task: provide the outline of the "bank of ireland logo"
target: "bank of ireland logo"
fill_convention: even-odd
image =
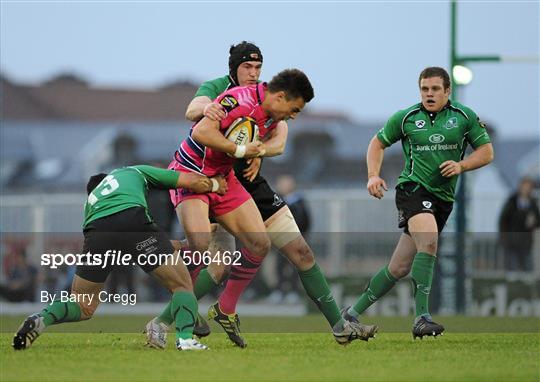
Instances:
[[[425,209],[430,209],[432,205],[433,204],[429,201],[423,201],[422,204],[423,205]]]
[[[428,138],[430,142],[436,144],[444,142],[445,138],[442,134],[433,134]]]
[[[419,127],[419,129],[424,127],[426,122],[423,120],[418,120],[414,122],[416,123],[415,124],[418,129]]]
[[[448,120],[447,121],[444,126],[446,129],[450,129],[457,128],[458,126],[458,122],[456,117],[453,117]]]

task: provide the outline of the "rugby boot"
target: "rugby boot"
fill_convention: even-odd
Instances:
[[[208,324],[201,314],[199,313],[193,330],[193,334],[200,338],[208,336],[211,332],[210,326]]]
[[[182,339],[180,338],[176,340],[176,346],[178,350],[193,350],[197,351],[202,350],[209,350],[208,346],[205,345],[199,342],[195,339]]]
[[[346,345],[357,339],[367,341],[371,338],[374,338],[377,332],[378,328],[376,325],[365,325],[360,323],[356,320],[358,322],[345,321],[343,325],[336,324],[332,330],[335,340],[341,345]]]
[[[45,325],[43,321],[43,318],[36,314],[28,316],[18,329],[18,330],[13,339],[12,345],[15,350],[19,350],[28,349],[44,330],[45,329]]]
[[[423,336],[431,336],[436,337],[442,334],[445,329],[443,326],[433,321],[432,321],[431,317],[426,315],[427,316],[421,316],[417,319],[416,319],[412,329],[413,340],[418,337],[423,338]]]
[[[212,319],[220,325],[226,333],[229,339],[237,346],[241,348],[246,348],[247,344],[240,334],[240,322],[238,314],[226,314],[221,311],[219,306],[219,302],[214,303],[216,304],[210,306],[208,313],[208,318]]]
[[[143,333],[146,334],[147,342],[147,346],[149,346],[158,349],[165,349],[167,341],[167,335],[169,327],[164,322],[160,322],[157,318],[154,318],[146,324],[145,329]]]

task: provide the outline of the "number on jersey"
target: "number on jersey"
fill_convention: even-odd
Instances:
[[[90,193],[88,197],[87,202],[91,205],[93,205],[100,199],[93,193],[100,189],[99,193],[100,196],[105,196],[110,194],[114,191],[119,187],[119,183],[114,177],[113,175],[108,175],[99,183],[95,190]]]

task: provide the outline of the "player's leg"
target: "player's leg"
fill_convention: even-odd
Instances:
[[[197,262],[201,261],[201,256],[193,256],[195,250],[201,255],[207,250],[210,242],[210,233],[212,229],[208,218],[209,210],[208,203],[199,198],[195,198],[182,200],[176,199],[176,193],[171,193],[171,200],[180,202],[176,208],[178,218],[183,225],[187,239],[187,243],[177,243],[184,252],[181,257],[188,256],[191,258],[192,262],[190,266],[192,271],[197,273],[197,275],[194,289],[201,295],[204,295],[204,290],[211,290],[213,286],[209,286],[200,282],[201,280],[206,281],[206,279],[201,277],[201,269],[198,264],[193,263],[193,260]],[[161,347],[161,334],[156,334],[156,341],[153,340],[149,334],[151,329],[155,332],[162,331],[175,321],[171,307],[172,300],[156,318],[147,323],[146,331],[148,338],[148,342],[156,342],[151,346]],[[197,330],[197,334],[201,337],[209,334],[209,328],[198,314],[198,318],[205,330]]]
[[[230,232],[234,234],[243,246],[240,251],[241,255],[239,261],[239,265],[233,264],[225,289],[219,299],[219,304],[222,311],[227,314],[234,314],[239,297],[255,276],[264,258],[268,253],[271,244],[265,229],[262,219],[253,199],[249,198],[247,201],[232,211],[217,217],[218,222]]]
[[[404,233],[401,236],[390,260],[389,264],[380,269],[369,281],[364,291],[355,304],[348,308],[344,315],[345,318],[351,319],[356,319],[360,315],[374,303],[392,289],[397,281],[409,273],[412,263],[416,253],[416,247],[414,242],[410,236]]]
[[[438,226],[435,216],[431,213],[421,213],[411,217],[408,221],[408,227],[417,249],[412,266],[411,273],[414,290],[416,316],[413,328],[413,337],[427,335],[431,335],[435,336],[440,334],[444,331],[444,327],[432,321],[429,311],[429,298],[433,277],[434,267],[436,258],[438,239]]]
[[[75,322],[91,318],[99,303],[99,293],[103,290],[104,284],[111,270],[110,266],[103,267],[99,265],[79,265],[76,270],[76,274],[72,282],[71,294],[54,300],[39,313],[31,315],[22,323],[14,337],[13,344],[14,350],[27,349],[48,326],[68,322]],[[111,217],[96,220],[93,224],[98,228],[84,233],[85,238],[82,253],[105,253],[107,249],[115,248],[113,234],[108,233],[106,228],[103,232],[98,232],[100,228],[106,227],[110,223]]]
[[[341,315],[322,271],[315,260],[313,252],[301,234],[299,229],[289,208],[285,205],[273,215],[265,221],[267,231],[273,246],[277,249],[296,267],[303,286],[311,300],[314,302],[332,327],[342,321]]]
[[[231,270],[230,262],[224,260],[224,256],[231,256],[235,249],[235,238],[229,233],[219,224],[211,224],[211,235],[208,250],[211,255],[210,264],[201,268],[194,282],[194,293],[198,300],[203,297],[216,288],[222,282],[226,279]]]
[[[90,319],[99,304],[99,293],[103,290],[104,282],[93,282],[85,279],[75,274],[72,284],[71,294],[61,299],[56,299],[49,304],[39,313],[28,316],[18,329],[14,337],[12,346],[17,350],[28,349],[31,345],[48,326],[68,322],[75,322]]]
[[[175,325],[176,331],[176,345],[179,350],[206,350],[206,346],[193,339],[193,330],[198,314],[198,307],[197,300],[193,294],[191,281],[189,273],[183,263],[177,264],[173,261],[162,264],[150,272],[172,295],[171,300],[167,306],[170,315]],[[164,348],[166,344],[166,336],[168,325],[162,322],[152,320],[147,326],[147,332],[148,344],[154,347]],[[177,258],[176,253],[170,260]]]
[[[271,245],[265,230],[264,224],[253,200],[249,196],[246,202],[231,211],[216,217],[219,223],[237,238],[243,245],[240,251],[241,256],[236,264],[231,265],[231,271],[224,289],[220,295],[217,303],[209,308],[209,318],[213,319],[222,326],[231,341],[236,345],[243,348],[248,346],[240,334],[239,319],[236,313],[236,306],[240,296],[254,278]]]
[[[260,182],[256,188],[251,189],[251,193],[258,208],[265,221],[266,230],[273,246],[295,266],[303,286],[309,296],[326,318],[333,330],[336,340],[341,343],[348,343],[342,341],[343,338],[352,339],[360,338],[366,339],[376,332],[376,326],[369,327],[358,324],[351,325],[344,320],[332,295],[328,284],[322,271],[315,260],[313,252],[303,237],[289,208],[266,182]]]

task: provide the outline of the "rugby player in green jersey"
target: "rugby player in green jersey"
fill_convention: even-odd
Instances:
[[[31,315],[22,323],[14,337],[13,344],[15,350],[27,349],[49,325],[86,320],[91,318],[102,299],[105,282],[110,272],[116,267],[138,264],[144,271],[153,275],[172,295],[169,307],[176,326],[176,345],[178,350],[204,350],[208,348],[194,339],[192,333],[198,308],[197,301],[193,293],[190,277],[181,257],[177,257],[167,235],[153,221],[148,210],[146,198],[149,188],[173,189],[180,187],[187,187],[197,193],[216,192],[223,195],[228,189],[223,177],[209,178],[196,174],[186,174],[154,167],[141,165],[122,168],[114,170],[109,174],[100,174],[92,176],[87,185],[88,198],[85,204],[83,225],[84,239],[82,254],[89,254],[81,259],[84,264],[78,264],[69,295],[54,300],[39,313]],[[171,261],[154,261],[149,258],[161,254],[172,254]],[[119,257],[106,260],[107,253]]]
[[[398,226],[404,229],[389,263],[370,279],[366,289],[355,304],[342,312],[344,318],[354,320],[376,301],[391,289],[397,281],[411,273],[413,283],[416,314],[412,331],[413,337],[436,336],[444,332],[444,327],[432,320],[428,307],[428,303],[437,251],[438,234],[442,231],[453,206],[456,185],[459,174],[485,166],[493,160],[493,150],[486,128],[470,108],[450,100],[450,77],[442,67],[428,67],[421,72],[419,79],[421,102],[394,114],[370,142],[367,155],[368,177],[367,189],[372,196],[381,200],[387,187],[380,174],[385,149],[399,140],[402,144],[405,166],[399,177],[396,189],[396,204],[398,211]],[[474,150],[470,155],[464,158],[467,145],[471,145]]]
[[[338,343],[351,342],[343,338],[368,340],[374,336],[377,330],[377,326],[357,324],[353,327],[343,319],[323,273],[315,260],[313,252],[301,234],[288,206],[259,173],[262,158],[255,158],[250,160],[238,159],[234,167],[235,175],[246,190],[252,197],[262,217],[269,237],[274,248],[278,249],[296,268],[303,286],[309,296],[315,303],[328,322]],[[218,122],[226,117],[228,105],[212,102],[223,92],[237,86],[257,85],[261,73],[263,58],[261,51],[255,44],[244,41],[231,47],[229,53],[229,75],[205,82],[199,88],[186,111],[186,118],[195,122],[205,117]],[[238,315],[235,311],[236,303],[244,289],[235,288],[228,282],[218,301],[210,307],[209,314],[225,331],[232,342],[242,348],[247,345],[240,332]],[[200,272],[194,284],[194,292],[197,298],[201,298],[227,278],[228,268],[223,264],[212,263]],[[270,135],[264,142],[266,152],[264,156],[278,156],[285,150],[288,128],[286,121],[280,121]],[[216,245],[234,251],[234,238],[218,226],[217,231],[213,238]],[[209,328],[200,316],[194,332],[200,336],[209,335]],[[246,272],[234,265],[230,271],[229,279],[244,278]],[[166,312],[153,320],[149,324],[161,323],[170,324],[171,318]],[[232,243],[227,244],[227,237],[232,238]]]

